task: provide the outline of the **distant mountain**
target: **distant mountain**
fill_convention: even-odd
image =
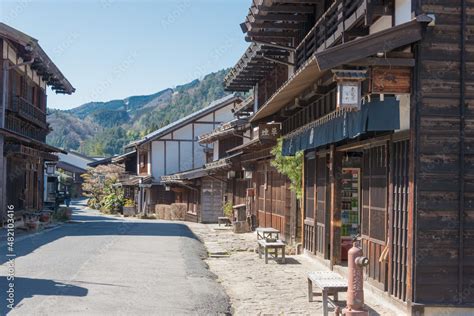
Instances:
[[[96,112],[113,111],[123,111],[133,113],[145,106],[149,103],[158,100],[162,100],[167,101],[173,92],[173,89],[169,88],[151,95],[139,96],[132,96],[122,100],[114,100],[106,102],[90,102],[82,105],[73,109],[66,111],[82,119]]]
[[[53,130],[46,139],[49,144],[69,150],[76,150],[88,155],[101,156],[107,156],[122,153],[124,145],[154,130],[204,107],[214,100],[229,94],[223,90],[222,80],[229,69],[227,69],[206,75],[202,80],[197,79],[186,84],[166,89],[150,95],[132,96],[122,100],[114,100],[106,102],[90,102],[70,110],[48,110],[48,122]]]

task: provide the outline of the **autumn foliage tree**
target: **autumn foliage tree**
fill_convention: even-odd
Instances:
[[[100,165],[94,168],[89,169],[87,173],[82,176],[84,180],[82,187],[85,196],[89,198],[88,202],[88,206],[108,213],[112,213],[118,210],[124,204],[124,195],[122,187],[119,184],[119,178],[124,172],[123,166],[112,164],[107,165]]]

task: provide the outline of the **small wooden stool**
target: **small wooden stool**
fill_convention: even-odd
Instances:
[[[229,218],[227,217],[218,217],[218,227],[219,225],[219,228],[222,223],[226,225],[224,226],[230,226],[231,224],[231,222]]]
[[[279,240],[272,242],[268,242],[263,239],[259,239],[261,240],[258,240],[258,250],[259,258],[262,258],[262,248],[264,249],[265,259],[265,264],[269,263],[268,262],[269,249],[272,249],[275,258],[278,258],[278,249],[282,249],[282,255],[281,262],[285,264],[285,243]]]
[[[334,307],[336,307],[335,301],[338,301],[338,292],[347,292],[348,285],[346,280],[342,278],[339,274],[329,271],[316,271],[308,274],[308,296],[309,302],[312,302],[314,296],[322,296],[323,306],[323,315],[326,316],[328,315],[328,304],[330,304]],[[313,284],[321,289],[321,293],[313,293]],[[333,295],[334,299],[334,302],[327,296]]]

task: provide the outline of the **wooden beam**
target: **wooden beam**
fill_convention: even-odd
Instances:
[[[250,31],[246,34],[250,37],[267,37],[278,38],[292,38],[296,37],[298,33],[294,31],[284,31],[280,32],[276,31]]]
[[[290,52],[294,52],[296,49],[293,47],[288,46],[284,45],[280,45],[272,43],[271,43],[264,41],[254,41],[255,43],[267,46],[278,48],[284,50],[286,50]]]
[[[415,59],[413,58],[385,58],[370,57],[358,60],[348,63],[348,65],[359,66],[384,66],[405,67],[414,67],[415,65]]]
[[[309,14],[313,14],[314,12],[314,8],[313,6],[293,5],[274,5],[270,6],[260,5],[261,6],[257,6],[259,13],[258,11],[259,15],[261,12],[266,13],[264,12],[273,13],[290,13]]]
[[[251,20],[249,16],[250,23],[251,22],[255,22],[262,21],[260,22],[269,21],[282,21],[303,22],[307,22],[308,18],[307,17],[303,15],[299,15],[280,13],[270,13],[264,16],[260,15],[253,16]]]
[[[342,176],[342,154],[336,151],[335,146],[331,144],[330,149],[330,161],[329,168],[331,192],[330,207],[330,263],[331,271],[334,265],[340,264],[341,260],[341,198]]]
[[[380,52],[387,52],[400,47],[414,43],[422,38],[422,33],[423,25],[429,21],[424,21],[422,17],[418,17],[414,20],[379,32],[372,35],[351,41],[323,51],[316,54],[317,63],[320,70],[325,70],[329,69],[374,55]]]
[[[263,22],[259,23],[255,22],[249,23],[250,25],[249,32],[250,30],[259,29],[272,29],[299,30],[302,28],[301,24],[297,23],[287,23],[289,22],[277,23],[276,21],[273,21],[269,22]]]
[[[265,45],[268,45],[272,43],[275,45],[279,45],[283,47],[288,47],[289,51],[292,47],[288,46],[292,42],[293,38],[287,37],[288,38],[278,37],[257,36],[249,37],[251,36],[246,36],[245,39],[246,42],[263,43],[265,43]]]
[[[284,60],[281,60],[273,58],[266,56],[262,56],[263,58],[273,62],[283,64],[289,66],[295,66],[295,64]]]
[[[273,3],[278,4],[301,4],[316,5],[324,3],[324,0],[273,0]]]

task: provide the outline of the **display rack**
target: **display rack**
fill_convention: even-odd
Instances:
[[[342,195],[341,199],[342,203],[341,218],[341,234],[342,238],[351,238],[353,235],[357,235],[360,231],[360,168],[342,168]]]

